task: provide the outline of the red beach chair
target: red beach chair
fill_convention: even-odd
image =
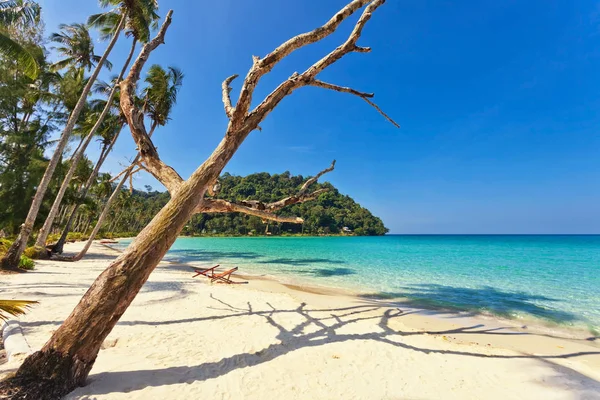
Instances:
[[[238,270],[238,267],[236,267],[231,269],[212,276],[211,281],[211,283],[218,282],[216,283],[237,284],[245,284],[249,282],[237,282],[233,281],[230,279],[232,274],[233,273]]]
[[[213,277],[215,269],[219,267],[221,265],[214,265],[216,266],[206,269],[197,269],[194,267],[191,268],[197,273],[191,278],[194,278],[200,275],[206,276],[209,279]]]

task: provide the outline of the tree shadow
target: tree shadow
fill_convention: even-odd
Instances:
[[[14,284],[8,283],[8,286],[5,287],[5,289],[17,289],[21,290],[26,289],[44,289],[67,288],[83,288],[87,289],[91,285],[85,284],[78,284],[56,283],[47,283],[35,285],[36,284]]]
[[[490,286],[472,288],[458,287],[435,284],[416,284],[405,287],[405,291],[395,292],[383,292],[362,294],[358,296],[366,299],[383,300],[401,299],[400,303],[405,305],[429,309],[442,309],[452,311],[464,311],[473,315],[487,313],[509,319],[513,319],[524,314],[537,318],[559,324],[578,322],[585,322],[582,318],[573,313],[543,305],[542,303],[559,302],[559,300],[545,296],[529,294],[524,292],[517,292],[503,291]]]
[[[280,264],[296,266],[301,266],[312,265],[317,263],[330,264],[345,264],[345,261],[325,258],[278,258],[260,261],[258,261],[262,264]]]
[[[214,251],[192,250],[194,251],[186,250],[169,250],[164,259],[166,261],[214,261],[226,258],[255,259],[260,258],[261,254],[254,252],[242,252]]]
[[[105,260],[113,261],[116,259],[115,254],[108,254],[97,252],[89,252],[81,259],[84,261],[91,261],[98,260],[107,261]],[[60,255],[54,255],[49,259],[52,261],[66,261],[60,258],[67,258],[76,256],[80,252],[65,252]],[[71,261],[73,260],[68,260]]]
[[[356,274],[355,270],[348,268],[337,267],[339,268],[317,268],[300,270],[296,269],[287,271],[297,274],[310,275],[317,277],[322,277],[322,278],[338,276],[344,276]]]
[[[276,329],[276,342],[257,352],[237,354],[214,362],[207,362],[196,365],[132,371],[106,372],[95,375],[92,380],[102,380],[102,385],[88,387],[88,392],[93,395],[107,394],[113,392],[127,381],[127,392],[153,387],[204,381],[225,375],[235,370],[265,363],[297,350],[350,341],[372,341],[407,350],[427,354],[438,354],[496,359],[538,359],[552,363],[556,359],[566,359],[589,355],[600,355],[600,351],[592,351],[571,353],[540,355],[493,353],[480,353],[473,351],[462,351],[419,347],[405,342],[405,337],[427,334],[432,335],[465,334],[513,334],[509,332],[500,332],[505,328],[483,329],[483,325],[477,325],[438,331],[416,331],[404,332],[390,327],[390,321],[409,314],[397,308],[393,309],[376,304],[368,304],[332,309],[309,309],[305,302],[295,309],[277,309],[269,303],[262,309],[258,309],[248,302],[246,307],[236,307],[210,295],[216,303],[212,309],[226,311],[224,314],[191,319],[156,322],[134,321],[123,321],[124,325],[145,323],[154,325],[214,320],[252,316],[259,318]],[[561,365],[562,373],[569,376],[570,388],[581,393],[600,391],[600,382]],[[365,333],[343,333],[347,327],[365,320],[377,321],[375,328]],[[276,321],[276,317],[282,314],[294,314],[301,317],[301,321],[288,329]]]

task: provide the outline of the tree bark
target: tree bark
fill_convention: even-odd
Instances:
[[[65,177],[59,190],[43,226],[40,230],[36,242],[36,246],[45,247],[47,239],[65,193],[69,186],[70,182],[79,162],[83,156],[90,142],[104,121],[112,106],[112,102],[116,94],[119,82],[122,80],[132,58],[137,41],[133,39],[131,49],[124,65],[109,95],[105,106],[98,119],[77,151],[73,155],[70,168]]]
[[[38,187],[25,221],[22,225],[18,236],[9,249],[4,257],[0,262],[0,267],[4,269],[18,269],[20,258],[26,246],[34,227],[35,220],[44,198],[46,191],[66,145],[79,116],[86,102],[87,97],[100,71],[116,42],[125,23],[126,16],[123,14],[118,27],[112,39],[95,69],[83,90],[77,103],[68,120],[59,140],[57,147],[54,152]]]

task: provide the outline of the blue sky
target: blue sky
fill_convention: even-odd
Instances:
[[[326,178],[384,220],[393,233],[600,233],[600,2],[582,0],[476,1],[387,0],[368,24],[358,44],[374,48],[371,54],[351,54],[320,75],[321,80],[376,93],[375,101],[402,126],[396,129],[359,98],[317,88],[299,89],[262,123],[262,132],[253,132],[225,170],[240,176],[255,172],[313,174],[338,159],[337,169]],[[175,65],[187,74],[170,124],[156,131],[155,141],[162,159],[186,177],[205,160],[223,136],[226,124],[220,93],[221,80],[235,73],[244,76],[251,64],[251,55],[263,56],[287,38],[320,25],[345,4],[346,0],[305,0],[298,2],[276,0],[162,1],[161,16],[171,7],[175,14],[164,45],[152,54],[149,64]],[[261,98],[295,70],[301,71],[344,40],[356,18],[351,18],[334,36],[292,55],[264,78],[254,97]],[[55,31],[59,23],[83,22],[89,14],[99,12],[95,0],[41,0],[47,32]],[[134,143],[126,129],[106,167],[115,174],[134,154]],[[129,43],[122,39],[110,59],[116,65],[123,63]],[[163,188],[148,174],[138,176],[134,184]],[[95,148],[88,153],[94,159],[99,151]],[[99,42],[97,52],[101,52],[106,44]]]

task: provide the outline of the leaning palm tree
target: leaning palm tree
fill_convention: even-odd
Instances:
[[[122,16],[126,16],[125,27],[127,35],[133,37],[130,53],[119,75],[114,81],[112,87],[106,85],[104,89],[108,98],[105,108],[98,118],[96,123],[90,130],[88,135],[74,154],[75,158],[80,158],[89,144],[91,139],[102,124],[110,109],[113,99],[117,97],[118,86],[124,75],[133,55],[138,41],[145,43],[148,40],[151,26],[155,26],[158,16],[155,11],[158,6],[154,1],[130,1],[126,4],[122,2],[111,2],[101,1],[101,6],[106,7],[115,4],[117,7],[104,13],[90,16],[88,20],[88,25],[99,30],[101,39],[108,39],[116,34],[122,20]],[[52,227],[53,222],[57,215],[70,178],[68,172],[58,192],[50,211],[43,226],[40,230],[35,244],[40,248],[44,247]],[[62,244],[57,243],[56,249],[62,250]],[[68,227],[64,230],[68,233]]]
[[[157,29],[157,22],[159,17],[156,12],[158,8],[158,4],[157,0],[99,0],[101,8],[111,8],[107,11],[102,13],[91,15],[88,19],[88,25],[98,28],[101,34],[100,39],[106,39],[112,37],[116,31],[120,18],[124,15],[127,17],[125,27],[127,34],[132,36],[139,42],[146,43],[150,38],[151,29]]]
[[[124,125],[123,121],[119,115],[112,114],[104,120],[103,124],[99,132],[101,138],[102,148],[97,162],[92,172],[85,183],[81,188],[78,193],[76,202],[67,221],[60,238],[56,244],[52,247],[52,251],[58,253],[62,253],[64,245],[79,207],[85,200],[88,192],[95,182],[100,169],[114,145]]]
[[[153,65],[148,71],[146,79],[147,86],[142,92],[144,104],[144,110],[148,116],[152,121],[152,126],[148,134],[151,137],[158,125],[163,126],[170,120],[170,114],[176,102],[178,93],[183,83],[184,74],[178,68],[170,67],[166,70],[158,65]],[[88,251],[95,237],[101,228],[109,212],[111,205],[118,198],[122,188],[131,175],[139,160],[139,155],[137,155],[129,167],[121,173],[121,180],[107,201],[102,212],[99,217],[97,222],[91,233],[85,246],[78,254],[69,260],[74,261],[80,260]]]
[[[0,0],[0,54],[10,59],[17,60],[21,69],[26,75],[32,79],[37,77],[39,70],[38,64],[34,55],[29,52],[10,36],[6,29],[10,26],[20,29],[33,25],[39,21],[41,7],[35,2],[20,0]]]
[[[101,107],[102,111],[95,114],[95,123],[90,127],[89,132],[73,155],[75,162],[83,156],[92,138],[97,134],[109,112],[114,105],[113,100],[117,94],[118,84],[123,77],[128,67],[136,47],[137,42],[134,38],[131,49],[127,59],[119,75],[116,79],[114,84],[108,92],[108,98]],[[57,215],[65,193],[68,187],[73,171],[69,169],[58,192],[48,215],[43,225],[38,234],[35,245],[41,248],[45,247],[48,236],[52,228],[52,225]],[[62,252],[62,245],[59,246]]]
[[[116,0],[100,0],[101,6],[116,5],[120,16],[119,21],[115,28],[108,46],[93,72],[79,99],[77,105],[71,114],[60,137],[57,145],[34,197],[25,221],[21,226],[19,234],[11,247],[0,262],[0,267],[7,269],[18,269],[18,263],[33,230],[34,224],[48,186],[81,112],[93,84],[119,37],[127,21],[136,19],[140,16],[144,17],[146,21],[150,21],[150,15],[156,15],[157,4],[155,0],[125,0],[117,2]]]

